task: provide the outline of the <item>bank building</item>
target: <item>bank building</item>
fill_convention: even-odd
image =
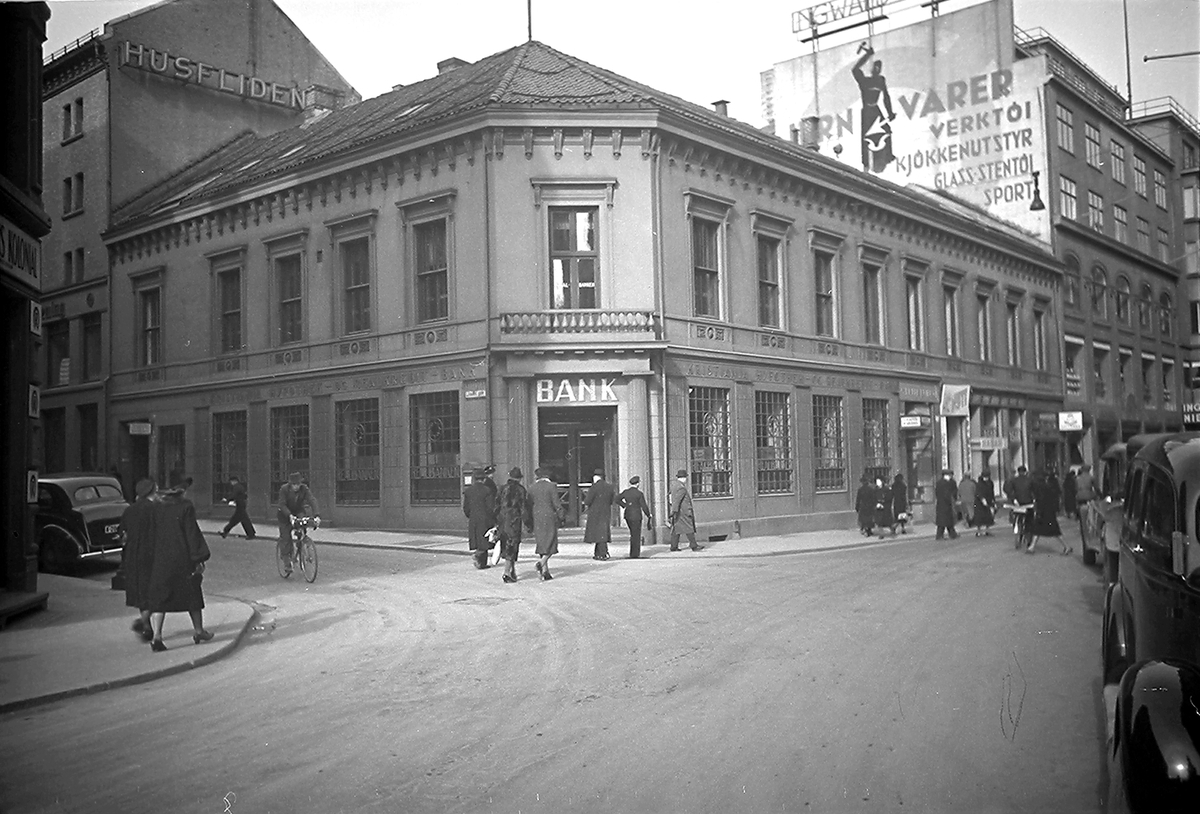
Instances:
[[[1057,437],[1035,419],[1062,409],[1062,374],[1057,312],[1062,269],[1046,244],[942,194],[887,183],[729,117],[723,102],[700,107],[532,41],[474,62],[446,58],[432,77],[269,134],[240,133],[116,206],[103,238],[111,269],[111,373],[108,383],[108,433],[135,474],[179,466],[193,476],[200,509],[222,498],[230,474],[249,482],[252,506],[267,507],[291,470],[304,473],[332,523],[353,527],[461,529],[463,478],[474,464],[547,470],[565,494],[569,524],[579,523],[581,495],[597,469],[618,484],[640,475],[660,523],[675,471],[688,470],[702,536],[848,526],[860,477],[906,476],[914,501],[929,503],[940,466],[1007,468],[1058,460]],[[181,451],[174,464],[159,454],[166,443]]]

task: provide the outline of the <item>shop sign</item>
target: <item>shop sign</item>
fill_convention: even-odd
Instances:
[[[616,378],[584,379],[564,379],[559,380],[551,379],[539,379],[536,383],[536,403],[583,403],[614,402],[618,400],[614,388]]]
[[[486,398],[487,394],[486,388],[481,388],[479,389],[468,389],[464,391],[464,397],[467,399],[475,399]]]
[[[27,414],[29,418],[40,418],[40,387],[33,385],[28,385]]]
[[[150,422],[128,422],[128,428],[129,434],[132,435],[149,436],[152,432],[152,426]]]
[[[1194,403],[1187,403],[1182,405],[1182,417],[1183,423],[1186,429],[1200,429],[1200,404]]]
[[[303,94],[299,88],[266,81],[261,78],[215,67],[204,62],[126,41],[121,43],[119,55],[120,65],[134,68],[183,82],[191,82],[213,91],[222,92],[293,109],[304,109]]]
[[[1079,411],[1058,412],[1058,428],[1060,432],[1075,432],[1082,431],[1083,427],[1083,413]]]
[[[43,317],[40,303],[30,301],[30,321],[29,328],[32,335],[42,337],[42,327]]]
[[[973,438],[970,442],[970,447],[981,450],[1002,450],[1006,448],[1007,442],[1006,438],[1002,436],[983,436],[985,437]]]
[[[900,429],[904,430],[911,429],[918,429],[927,428],[930,424],[930,417],[921,415],[906,415],[900,417]]]
[[[40,291],[41,287],[40,273],[41,247],[40,242],[15,225],[5,217],[0,216],[0,271],[27,287]]]
[[[39,479],[38,470],[34,469],[28,469],[26,477],[26,502],[29,504],[36,504],[38,501],[38,481]]]
[[[1008,435],[1008,443],[1013,446],[1019,446],[1022,441],[1022,433],[1019,427],[1009,428]]]
[[[942,395],[940,407],[940,413],[944,416],[969,416],[969,409],[971,385],[953,385],[943,384],[942,389]]]

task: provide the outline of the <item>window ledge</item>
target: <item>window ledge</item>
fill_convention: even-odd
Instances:
[[[60,142],[60,146],[65,146],[74,142],[79,141],[86,134],[82,131],[73,134],[64,139]]]

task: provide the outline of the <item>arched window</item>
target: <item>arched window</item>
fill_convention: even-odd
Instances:
[[[1116,281],[1115,286],[1115,305],[1116,317],[1122,324],[1129,324],[1130,320],[1130,285],[1128,279],[1123,276],[1119,276]]]
[[[1151,326],[1151,309],[1153,305],[1153,295],[1151,287],[1148,283],[1143,283],[1140,288],[1140,293],[1138,303],[1138,309],[1139,327],[1144,330],[1150,330]]]
[[[1067,307],[1077,308],[1080,303],[1080,289],[1081,285],[1080,274],[1080,268],[1078,260],[1073,256],[1067,255],[1066,260],[1066,272],[1064,280],[1064,302]]]
[[[1159,298],[1159,323],[1160,333],[1165,337],[1171,337],[1173,334],[1173,323],[1174,319],[1173,300],[1169,293],[1164,291]]]
[[[1104,271],[1098,266],[1093,268],[1091,275],[1091,307],[1093,316],[1107,320],[1107,277]]]

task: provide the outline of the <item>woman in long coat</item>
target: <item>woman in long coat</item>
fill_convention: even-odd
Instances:
[[[908,488],[902,474],[898,473],[894,478],[891,488],[891,499],[892,523],[900,525],[901,533],[907,533],[906,526],[908,519],[909,506],[908,497]]]
[[[875,516],[875,489],[865,474],[860,478],[860,486],[856,493],[856,500],[855,505],[860,531],[863,535],[869,536],[872,532]]]
[[[1057,484],[1051,484],[1047,475],[1040,471],[1033,482],[1034,505],[1032,527],[1033,538],[1027,548],[1027,553],[1033,553],[1037,541],[1042,537],[1057,537],[1062,548],[1060,554],[1069,555],[1073,549],[1062,540],[1062,533],[1057,518],[1059,505]]]
[[[875,514],[875,523],[879,528],[881,537],[884,529],[890,529],[892,535],[895,536],[895,523],[891,505],[892,501],[890,487],[886,486],[881,478],[877,478],[874,483]]]
[[[518,557],[523,528],[533,531],[533,522],[529,496],[521,481],[523,474],[519,468],[513,468],[509,473],[508,481],[498,490],[497,529],[500,542],[500,556],[507,562],[502,578],[505,583],[517,582],[515,566]]]
[[[994,522],[994,507],[996,498],[994,482],[991,480],[989,472],[985,469],[981,474],[976,484],[974,506],[972,516],[972,522],[975,527],[976,537],[981,534],[990,535],[990,529]]]
[[[536,567],[543,581],[553,579],[549,569],[549,558],[558,552],[557,541],[558,526],[562,521],[562,506],[556,485],[549,480],[547,470],[539,468],[535,470],[535,482],[528,491],[535,539],[535,551],[539,557]]]
[[[936,539],[941,539],[947,531],[952,539],[958,536],[955,529],[956,517],[956,506],[958,502],[958,488],[953,478],[953,472],[949,469],[944,469],[941,477],[935,485],[934,489],[935,501]]]
[[[183,496],[183,486],[163,494],[154,509],[154,546],[146,597],[153,630],[152,649],[157,652],[167,650],[162,641],[162,629],[166,613],[187,611],[193,624],[193,639],[196,644],[213,639],[213,634],[204,629],[202,611],[204,604],[201,583],[204,564],[210,557],[209,549],[197,522],[193,504]]]

